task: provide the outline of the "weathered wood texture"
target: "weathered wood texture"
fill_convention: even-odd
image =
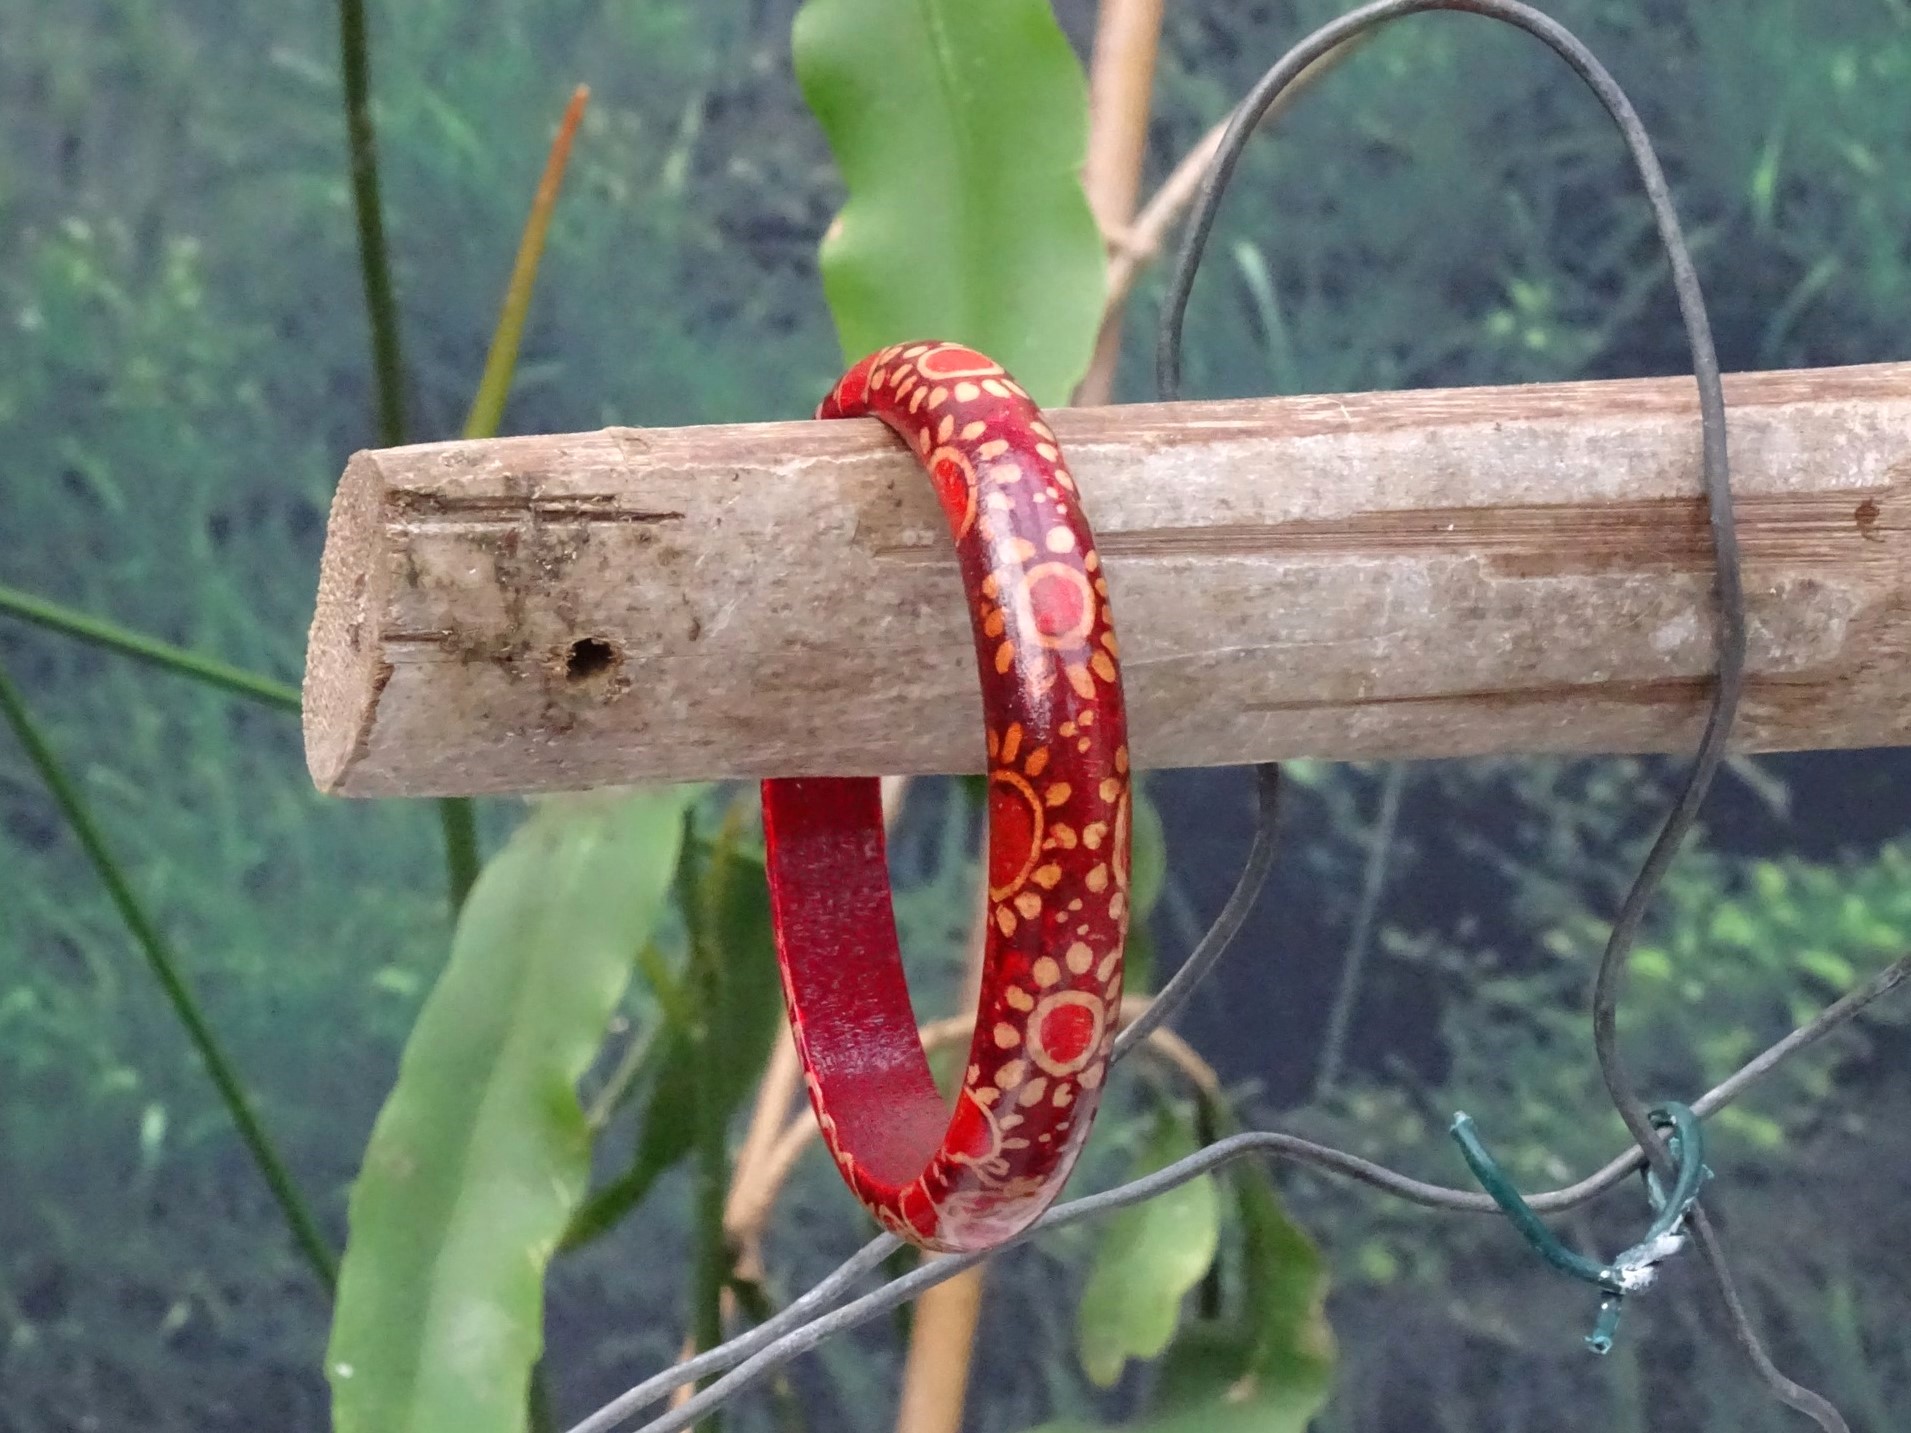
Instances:
[[[537,791],[653,778],[981,770],[983,745],[974,657],[950,542],[928,484],[900,445],[873,420],[605,432],[416,446],[353,457],[333,508],[305,684],[307,755],[320,788],[355,795]],[[1696,401],[1689,379],[1085,409],[1053,415],[1099,536],[1121,635],[1136,760],[1143,766],[1219,765],[1301,754],[1334,758],[1682,750],[1696,737],[1713,657],[1710,557],[1698,487]],[[1728,378],[1734,475],[1751,613],[1751,671],[1738,744],[1747,750],[1903,744],[1911,731],[1911,364]]]

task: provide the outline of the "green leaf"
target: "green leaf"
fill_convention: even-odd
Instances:
[[[1164,1382],[1172,1375],[1181,1386],[1202,1388],[1204,1396],[1143,1420],[1135,1426],[1137,1433],[1306,1433],[1325,1396],[1325,1389],[1278,1383],[1255,1373],[1251,1368],[1236,1377],[1229,1377],[1252,1352],[1239,1330],[1211,1324],[1191,1328],[1176,1344],[1164,1366]],[[1157,1396],[1166,1401],[1166,1390]]]
[[[1333,1338],[1324,1315],[1326,1280],[1321,1261],[1309,1238],[1286,1216],[1264,1167],[1244,1162],[1229,1173],[1242,1234],[1234,1307],[1229,1318],[1185,1323],[1159,1365],[1149,1415],[1126,1427],[1132,1433],[1304,1433],[1326,1398],[1334,1360]],[[1047,1424],[1033,1433],[1100,1433],[1093,1423],[1067,1419]]]
[[[852,360],[888,343],[938,338],[970,344],[1008,367],[1040,404],[1064,404],[1088,365],[1100,320],[1104,289],[1104,250],[1080,180],[1087,135],[1086,89],[1079,65],[1045,0],[808,0],[796,18],[792,44],[798,81],[835,154],[849,197],[821,247],[825,290],[845,352]]]
[[[720,843],[708,853],[711,864],[723,866],[705,876],[721,881],[722,893],[709,934],[721,960],[724,973],[714,1011],[698,1010],[690,984],[679,984],[664,1010],[666,1025],[656,1080],[649,1098],[636,1151],[626,1172],[592,1196],[565,1231],[563,1247],[577,1247],[602,1233],[642,1200],[658,1177],[691,1152],[695,1143],[701,1094],[698,1033],[691,1022],[709,1019],[712,1045],[728,1053],[715,1073],[713,1091],[726,1118],[753,1088],[767,1060],[782,1013],[781,983],[777,968],[763,858]]]
[[[1250,1163],[1237,1166],[1231,1175],[1242,1232],[1239,1305],[1232,1318],[1193,1325],[1184,1331],[1161,1364],[1153,1401],[1153,1416],[1139,1425],[1152,1433],[1302,1433],[1326,1398],[1334,1358],[1333,1339],[1324,1314],[1326,1281],[1318,1253],[1306,1235],[1286,1216],[1264,1167]]]
[[[542,1346],[542,1282],[545,1266],[588,1181],[591,1143],[575,1090],[627,985],[634,957],[664,905],[680,846],[684,790],[548,802],[527,822],[482,873],[459,919],[451,956],[407,1043],[396,1086],[380,1114],[350,1204],[350,1233],[327,1360],[336,1433],[510,1433],[523,1427],[529,1378]]]
[[[1821,980],[1835,990],[1845,990],[1858,982],[1857,970],[1850,960],[1833,952],[1821,949],[1810,949],[1800,952],[1797,958],[1800,968]]]
[[[1270,1404],[1305,1403],[1306,1412],[1294,1426],[1299,1429],[1325,1398],[1335,1361],[1335,1342],[1324,1311],[1328,1280],[1320,1254],[1307,1234],[1287,1216],[1264,1165],[1250,1161],[1237,1165],[1233,1173],[1238,1210],[1243,1226],[1243,1317],[1252,1340],[1248,1372],[1260,1390],[1258,1396]]]
[[[1214,1178],[1204,1174],[1143,1203],[1118,1212],[1110,1221],[1083,1294],[1078,1320],[1080,1359],[1091,1382],[1106,1388],[1117,1381],[1128,1358],[1156,1358],[1167,1346],[1178,1324],[1183,1296],[1201,1280],[1213,1262],[1218,1244],[1219,1206]],[[1134,1177],[1144,1176],[1194,1152],[1197,1143],[1185,1120],[1163,1114]]]

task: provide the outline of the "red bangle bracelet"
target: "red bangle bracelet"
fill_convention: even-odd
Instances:
[[[927,470],[952,528],[973,625],[982,686],[988,759],[988,931],[974,1037],[953,1112],[936,1090],[916,1031],[891,908],[878,784],[875,778],[777,779],[762,786],[772,912],[786,999],[812,1105],[831,1153],[855,1196],[893,1233],[932,1250],[988,1248],[1027,1227],[1057,1196],[1089,1134],[1117,1024],[1128,913],[1130,786],[1124,706],[1107,586],[1074,483],[1041,411],[995,361],[954,343],[909,343],[880,350],[850,368],[818,410],[818,418],[877,416],[904,438]]]

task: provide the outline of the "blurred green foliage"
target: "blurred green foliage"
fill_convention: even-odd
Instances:
[[[1695,1269],[1674,1266],[1607,1362],[1584,1360],[1573,1334],[1593,1313],[1585,1291],[1545,1269],[1499,1220],[1442,1221],[1436,1238],[1425,1213],[1310,1182],[1302,1216],[1333,1251],[1344,1286],[1336,1318],[1350,1355],[1327,1429],[1382,1425],[1412,1389],[1437,1388],[1445,1427],[1508,1426],[1548,1388],[1635,1409],[1616,1426],[1646,1429],[1645,1407],[1681,1427],[1784,1429],[1791,1414],[1754,1396]],[[1708,1162],[1717,1176],[1707,1196],[1781,1356],[1810,1369],[1850,1414],[1901,1407],[1911,1372],[1911,1346],[1900,1336],[1902,1288],[1894,1272],[1911,1246],[1896,1194],[1911,1148],[1892,1110],[1904,1094],[1911,1011],[1888,1000],[1766,1078],[1711,1120]],[[1440,1029],[1441,1068],[1417,1071],[1383,1055],[1360,1078],[1296,1120],[1302,1130],[1440,1182],[1466,1182],[1446,1123],[1464,1107],[1524,1189],[1553,1189],[1601,1166],[1626,1138],[1598,1082],[1583,1006],[1607,926],[1577,897],[1558,891],[1535,899],[1531,943],[1518,948],[1462,947],[1428,930],[1390,929],[1384,962],[1396,971],[1429,970],[1463,993],[1448,1004]],[[1620,1035],[1643,1089],[1693,1098],[1911,946],[1911,845],[1898,842],[1864,861],[1737,860],[1700,852],[1674,867],[1652,935],[1637,952]],[[1644,1194],[1635,1186],[1557,1224],[1583,1250],[1611,1254],[1633,1241],[1648,1220]],[[1519,1368],[1520,1396],[1470,1384],[1445,1364],[1463,1351],[1481,1367]],[[1375,1318],[1414,1335],[1375,1349],[1360,1334]],[[1370,1358],[1385,1359],[1387,1387],[1362,1380]],[[1658,1365],[1695,1366],[1699,1376],[1672,1380]],[[1615,882],[1628,869],[1621,855],[1600,863]],[[1458,1329],[1441,1336],[1428,1326],[1453,1319]]]
[[[0,579],[281,678],[297,673],[329,487],[372,425],[329,6],[236,7],[213,0],[0,1]],[[679,0],[423,0],[374,7],[374,89],[418,437],[453,433],[469,400],[544,140],[572,83],[593,88],[506,423],[517,430],[787,417],[808,411],[838,368],[814,248],[842,193],[790,75],[789,0],[720,7]],[[324,1428],[324,1308],[165,1007],[17,751],[0,744],[0,1430]],[[1189,313],[1188,392],[1214,395],[1680,371],[1686,361],[1643,207],[1592,101],[1531,43],[1463,16],[1405,23],[1353,59],[1250,150]],[[341,1236],[345,1190],[448,939],[432,813],[313,798],[289,721],[45,634],[0,625],[0,641],[191,971],[301,1177]],[[1331,1103],[1296,1109],[1330,959],[1307,942],[1226,975],[1298,1010],[1296,1031],[1257,1031],[1251,1110],[1447,1180],[1462,1172],[1441,1130],[1458,1104],[1533,1187],[1578,1174],[1615,1148],[1580,1011],[1599,932],[1655,807],[1657,764],[1476,762],[1416,769],[1348,1074]],[[1674,179],[1729,368],[1902,358],[1911,320],[1910,11],[1898,0],[1749,0],[1741,5],[1555,0],[1633,93]],[[1331,1261],[1343,1365],[1319,1428],[1524,1430],[1584,1407],[1589,1427],[1778,1433],[1792,1426],[1738,1364],[1697,1281],[1676,1267],[1605,1362],[1576,1348],[1587,1310],[1493,1221],[1436,1220],[1311,1180],[1281,1177]],[[1655,1093],[1691,1093],[1908,939],[1907,867],[1886,761],[1859,755],[1793,785],[1797,818],[1726,783],[1739,821],[1676,872],[1634,982],[1623,1033]],[[1782,1361],[1874,1429],[1900,1425],[1911,1387],[1904,1290],[1911,1235],[1893,1194],[1907,1168],[1904,1016],[1882,1009],[1719,1119],[1715,1203]],[[560,1267],[548,1330],[571,1414],[677,1353],[687,1233],[680,1171],[645,1204],[642,1243],[608,1239]],[[972,1424],[991,1433],[1065,1416],[1111,1421],[1138,1404],[1137,1374],[1102,1396],[1076,1364],[1071,1319],[1093,1238],[1058,1237],[995,1272]],[[1171,7],[1149,164],[1158,178],[1291,38],[1335,8],[1318,0],[1199,0]],[[1298,935],[1341,932],[1357,893],[1374,773],[1315,767],[1294,800],[1277,899]],[[969,885],[959,803],[924,800],[898,845],[899,910],[926,1004],[953,983]],[[828,1169],[812,1162],[791,1189],[773,1246],[772,1297],[800,1288],[859,1239]],[[850,1344],[815,1362],[816,1426],[886,1427],[893,1368],[878,1344]],[[1566,1228],[1590,1248],[1625,1244],[1640,1210],[1621,1195]],[[1123,396],[1144,398],[1153,277],[1134,306]],[[1134,1127],[1120,1102],[1083,1183],[1115,1178]],[[1173,830],[1186,788],[1173,775],[1152,783]],[[1197,874],[1175,842],[1163,909]],[[501,803],[485,813],[493,842],[516,817]],[[1079,42],[1089,9],[1057,7]]]

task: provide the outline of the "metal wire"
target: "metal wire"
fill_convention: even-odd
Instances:
[[[778,1313],[746,1333],[662,1371],[601,1407],[568,1433],[602,1433],[689,1382],[729,1368],[763,1348],[804,1327],[840,1302],[850,1289],[868,1275],[875,1272],[902,1241],[886,1232],[871,1240],[817,1284]]]
[[[1180,1009],[1237,936],[1271,868],[1278,812],[1279,768],[1274,762],[1256,765],[1256,827],[1243,869],[1229,898],[1205,934],[1141,1015],[1122,1028],[1111,1051],[1111,1060],[1119,1060]]]
[[[734,1370],[670,1413],[642,1426],[638,1433],[675,1433],[835,1334],[879,1316],[978,1263],[1046,1233],[1147,1200],[1243,1158],[1262,1156],[1284,1159],[1361,1184],[1436,1212],[1498,1214],[1499,1208],[1489,1194],[1422,1181],[1355,1154],[1282,1132],[1252,1131],[1221,1139],[1172,1165],[1114,1189],[1057,1205],[1026,1231],[990,1251],[939,1258],[840,1307],[831,1307],[896,1244],[889,1235],[874,1241],[777,1318],[694,1359],[660,1373],[570,1429],[568,1433],[607,1433],[632,1413],[694,1379],[725,1368]],[[1843,1024],[1911,976],[1911,952],[1904,953],[1886,969],[1757,1056],[1691,1104],[1695,1115],[1708,1116],[1743,1095],[1757,1080]],[[1538,1212],[1559,1213],[1583,1205],[1621,1183],[1644,1165],[1644,1154],[1635,1144],[1592,1176],[1560,1189],[1527,1196],[1526,1203]],[[1695,1242],[1710,1237],[1695,1206],[1693,1213]]]
[[[1307,67],[1344,41],[1398,17],[1430,10],[1457,10],[1483,15],[1527,31],[1551,48],[1592,90],[1618,128],[1640,179],[1671,268],[1675,293],[1688,340],[1700,405],[1702,480],[1714,553],[1717,637],[1716,675],[1706,722],[1686,779],[1619,908],[1595,977],[1592,1018],[1595,1055],[1608,1095],[1642,1152],[1663,1178],[1674,1168],[1618,1048],[1616,1018],[1632,949],[1652,897],[1689,832],[1726,752],[1743,685],[1746,621],[1727,455],[1725,411],[1719,369],[1702,292],[1661,167],[1643,126],[1621,87],[1582,43],[1553,19],[1515,0],[1376,0],[1315,31],[1278,61],[1235,110],[1189,221],[1165,298],[1157,348],[1157,395],[1164,400],[1178,397],[1181,377],[1181,333],[1192,284],[1229,180],[1247,143],[1269,106]],[[1726,1262],[1702,1210],[1694,1210],[1695,1242],[1727,1309],[1735,1338],[1775,1397],[1816,1420],[1827,1433],[1848,1433],[1846,1423],[1829,1403],[1777,1371],[1750,1323]]]
[[[690,1381],[729,1367],[782,1340],[798,1338],[818,1314],[838,1303],[851,1287],[877,1268],[901,1241],[886,1233],[874,1239],[785,1310],[745,1334],[657,1374],[594,1412],[569,1433],[600,1433]],[[1271,868],[1279,806],[1279,769],[1272,763],[1257,766],[1255,826],[1247,859],[1233,889],[1213,923],[1143,1014],[1123,1028],[1111,1050],[1111,1063],[1120,1061],[1153,1030],[1177,1013],[1237,936]],[[942,1259],[931,1266],[955,1271],[971,1264]]]
[[[1668,1181],[1675,1169],[1617,1048],[1616,1013],[1631,950],[1652,897],[1690,829],[1723,757],[1743,686],[1746,619],[1728,470],[1723,395],[1703,297],[1660,166],[1636,113],[1616,82],[1576,37],[1547,16],[1515,0],[1376,0],[1315,31],[1278,61],[1237,107],[1193,209],[1164,299],[1156,356],[1157,388],[1163,400],[1180,394],[1182,327],[1189,295],[1221,201],[1244,148],[1270,105],[1302,71],[1336,46],[1395,18],[1428,10],[1461,10],[1512,24],[1546,43],[1591,88],[1619,129],[1644,188],[1665,251],[1691,351],[1701,419],[1701,464],[1715,563],[1717,665],[1710,706],[1690,771],[1617,912],[1594,984],[1593,1045],[1608,1094],[1635,1141],[1633,1147],[1578,1183],[1524,1199],[1533,1212],[1558,1212],[1586,1203],[1648,1164]],[[728,1368],[728,1373],[640,1433],[676,1433],[821,1341],[920,1295],[924,1290],[1040,1234],[1149,1199],[1240,1158],[1263,1155],[1292,1160],[1433,1210],[1478,1213],[1499,1211],[1491,1195],[1421,1181],[1359,1156],[1281,1132],[1265,1131],[1227,1137],[1164,1169],[1110,1191],[1058,1205],[1023,1233],[989,1251],[938,1259],[844,1304],[843,1297],[897,1245],[889,1235],[876,1239],[776,1317],[735,1339],[647,1380],[572,1428],[569,1433],[606,1433],[631,1414],[695,1379]],[[1278,769],[1257,767],[1257,830],[1240,881],[1212,927],[1145,1015],[1122,1033],[1113,1052],[1117,1060],[1180,1007],[1237,934],[1271,863]],[[1694,1243],[1720,1292],[1732,1334],[1775,1397],[1815,1420],[1826,1433],[1848,1433],[1847,1424],[1828,1401],[1785,1376],[1772,1362],[1752,1325],[1704,1207],[1693,1205],[1689,1220]],[[1750,1061],[1691,1105],[1705,1118],[1911,976],[1911,952]]]

